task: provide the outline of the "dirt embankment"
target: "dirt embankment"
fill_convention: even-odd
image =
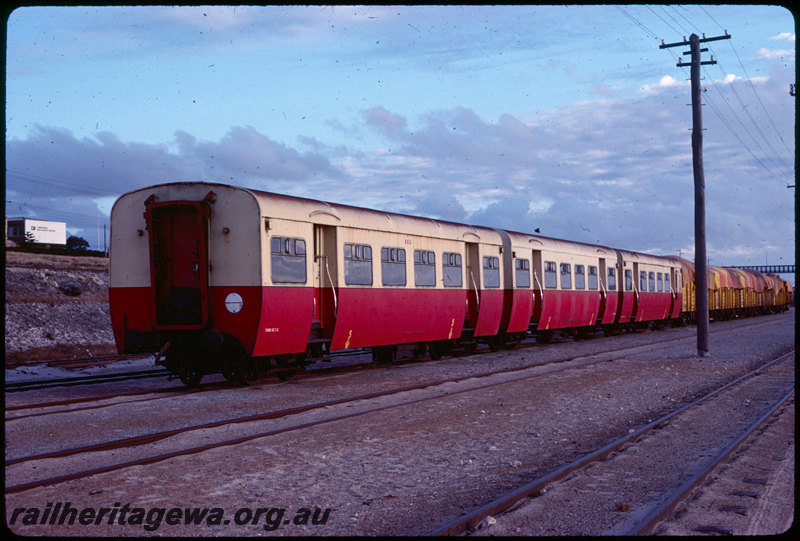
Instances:
[[[6,252],[5,287],[5,339],[6,365],[22,362],[61,358],[73,358],[115,353],[108,304],[108,260],[104,258]]]

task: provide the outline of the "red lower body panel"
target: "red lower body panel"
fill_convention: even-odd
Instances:
[[[682,305],[682,296],[680,292],[674,295],[672,303],[671,318],[679,318],[680,316]]]
[[[257,286],[243,287],[228,287],[210,287],[209,297],[212,314],[210,320],[212,325],[217,329],[238,339],[240,343],[248,354],[252,353],[256,341],[259,316],[262,309],[262,288]],[[241,300],[241,304],[236,303],[236,294]]]
[[[332,350],[451,339],[460,336],[463,326],[466,297],[465,290],[380,289],[342,288],[338,290],[338,309],[331,347]]]
[[[635,321],[652,321],[665,319],[669,317],[669,313],[672,297],[670,293],[661,293],[641,292],[639,297]]]
[[[626,323],[632,320],[632,316],[635,300],[635,295],[633,291],[620,294],[617,295],[622,297],[622,299],[618,306],[619,315],[617,319],[616,323]]]
[[[258,323],[257,334],[252,355],[261,356],[291,353],[303,353],[306,349],[309,337],[314,309],[314,289],[310,287],[263,287],[262,292],[260,317]]]
[[[237,338],[248,353],[252,352],[255,345],[262,302],[262,287],[211,287],[209,291],[209,304],[211,312],[210,325],[222,332]],[[143,333],[154,333],[158,331],[154,321],[153,294],[151,287],[109,288],[109,304],[113,330],[118,351],[125,352],[124,337],[126,330],[135,329]],[[241,302],[231,305],[232,311],[226,307],[226,300],[231,293],[237,294]],[[156,349],[164,344],[155,343]]]
[[[617,310],[619,305],[619,297],[616,291],[611,291],[606,295],[605,304],[603,311],[601,323],[607,325],[615,323],[616,321]]]
[[[258,287],[220,286],[209,288],[210,326],[237,339],[249,355],[260,356],[300,353],[306,350],[313,320],[321,321],[325,335],[332,337],[331,350],[445,340],[461,337],[463,329],[467,294],[466,290],[418,289],[370,289],[342,288],[337,291],[335,319],[327,315],[334,299],[325,298],[313,287]],[[125,330],[136,329],[150,337],[149,348],[160,348],[158,330],[153,320],[152,289],[145,288],[109,288],[109,295],[113,329],[118,349],[123,352]],[[503,290],[483,290],[481,294],[480,310],[474,336],[490,336],[498,333],[503,312]],[[528,326],[533,306],[532,291],[520,291],[514,298],[508,325],[508,332],[524,331]],[[321,303],[329,308],[321,311]]]
[[[108,290],[111,320],[116,346],[119,353],[124,353],[125,349],[123,339],[126,329],[137,329],[144,332],[153,329],[153,306],[151,298],[151,287],[134,287],[118,288],[114,287]]]
[[[534,307],[534,295],[532,290],[524,289],[516,289],[514,290],[506,290],[506,297],[509,307],[508,309],[509,313],[507,318],[504,314],[502,327],[507,333],[526,332],[531,323]]]
[[[600,292],[545,290],[541,313],[538,324],[538,329],[543,330],[571,327],[591,326],[595,324],[599,312],[601,297]]]
[[[496,289],[498,290],[481,290],[480,295],[480,305],[474,332],[474,336],[492,336],[498,333],[500,326],[503,310],[504,290]]]

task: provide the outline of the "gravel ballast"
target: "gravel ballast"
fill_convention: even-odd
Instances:
[[[76,508],[112,508],[116,504],[146,509],[221,508],[228,523],[195,525],[159,523],[159,535],[418,535],[429,531],[642,425],[717,386],[794,347],[794,311],[784,314],[712,324],[711,357],[698,359],[693,327],[512,351],[338,375],[330,380],[311,378],[283,384],[263,383],[244,390],[221,390],[170,399],[150,402],[150,409],[137,409],[137,419],[147,419],[154,429],[189,410],[201,418],[213,400],[213,410],[264,411],[277,404],[287,408],[333,390],[350,395],[371,385],[391,385],[499,364],[537,362],[549,355],[564,357],[590,354],[622,344],[643,346],[638,351],[593,364],[552,372],[534,378],[460,393],[455,383],[430,389],[430,399],[190,455],[6,496],[7,519],[15,507],[45,507],[48,502],[67,502]],[[146,535],[142,525],[100,523],[89,525],[18,525],[11,530],[24,535]],[[237,510],[282,507],[290,518],[301,508],[330,510],[324,525],[281,523],[273,530],[266,528],[266,514],[255,524],[237,524]],[[111,407],[86,414],[93,424],[116,427],[125,435],[125,409]],[[76,434],[85,432],[79,420],[70,420]],[[69,440],[69,426],[57,436]],[[206,434],[198,433],[196,444],[205,441]]]

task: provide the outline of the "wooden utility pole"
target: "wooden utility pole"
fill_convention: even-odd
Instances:
[[[693,120],[692,138],[693,167],[695,195],[695,265],[697,340],[697,357],[707,357],[709,353],[709,320],[705,209],[705,189],[702,146],[702,112],[700,74],[701,65],[716,64],[712,56],[710,61],[701,61],[700,55],[708,49],[700,49],[700,43],[731,38],[726,30],[725,35],[712,38],[700,37],[695,34],[691,35],[689,41],[667,44],[662,41],[661,48],[690,45],[690,51],[683,53],[691,55],[690,63],[678,62],[677,67],[691,66],[691,88]]]

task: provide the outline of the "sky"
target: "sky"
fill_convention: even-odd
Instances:
[[[795,149],[795,99],[789,88],[795,81],[795,20],[787,8],[767,5],[622,5],[440,6],[263,6],[19,7],[6,15],[6,215],[66,221],[69,234],[83,237],[95,248],[104,248],[103,228],[115,199],[126,192],[163,182],[204,180],[370,208],[524,232],[656,254],[694,258],[694,208],[689,67],[678,67],[689,47],[660,48],[698,35],[732,37],[705,44],[703,76],[703,137],[708,257],[711,265],[794,264],[795,251]]]

